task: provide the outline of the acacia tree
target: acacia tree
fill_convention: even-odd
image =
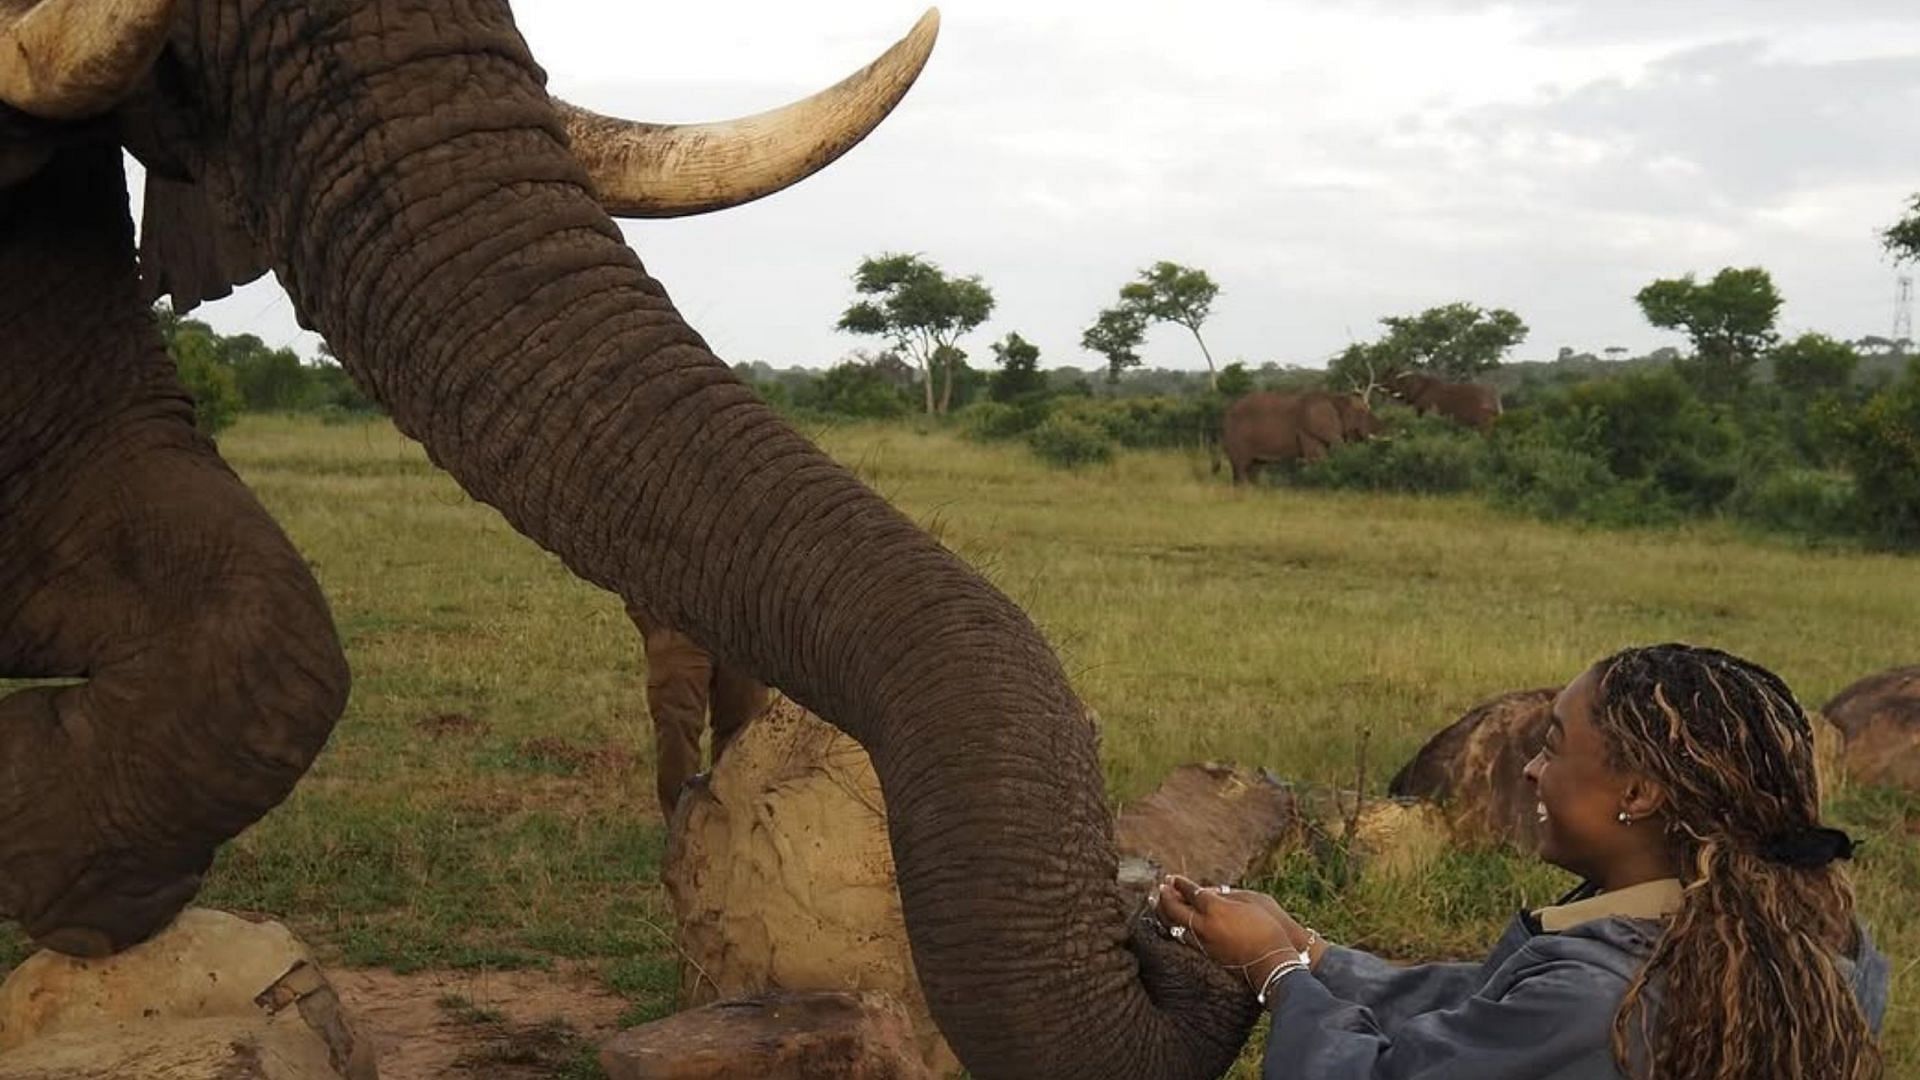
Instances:
[[[991,345],[995,360],[1000,369],[992,375],[989,381],[989,394],[992,401],[1010,403],[1046,395],[1047,378],[1039,369],[1040,350],[1016,332],[1010,332],[1004,339]]]
[[[1657,328],[1683,330],[1694,343],[1695,356],[1675,363],[1675,369],[1705,398],[1724,400],[1733,396],[1748,384],[1754,364],[1779,340],[1774,325],[1783,300],[1764,268],[1723,268],[1708,282],[1700,285],[1691,274],[1675,279],[1656,279],[1634,297],[1648,321]]]
[[[991,291],[977,276],[949,277],[932,261],[911,253],[887,253],[862,260],[854,275],[855,291],[867,299],[858,299],[844,311],[835,327],[845,332],[882,337],[915,362],[921,372],[926,413],[945,413],[951,400],[955,367],[966,357],[956,342],[990,317],[995,301]],[[942,386],[937,400],[934,388],[935,375],[941,376]]]
[[[1217,389],[1218,377],[1214,362],[1200,331],[1220,290],[1205,271],[1162,260],[1139,273],[1138,278],[1121,287],[1119,307],[1103,311],[1095,329],[1112,319],[1112,330],[1122,332],[1132,328],[1127,319],[1138,320],[1140,332],[1150,323],[1163,322],[1183,326],[1194,336],[1208,367],[1210,387]],[[1112,364],[1114,354],[1093,345],[1087,345],[1090,349],[1108,355]],[[1139,342],[1137,333],[1131,343],[1120,351],[1127,352]]]
[[[1081,342],[1082,349],[1102,355],[1108,360],[1107,382],[1117,383],[1123,371],[1142,363],[1137,351],[1144,335],[1147,319],[1138,311],[1124,305],[1102,310],[1093,325],[1084,330]]]
[[[1516,313],[1502,308],[1484,309],[1469,303],[1457,302],[1430,308],[1414,316],[1381,318],[1386,333],[1376,342],[1352,344],[1328,366],[1333,382],[1357,390],[1379,384],[1398,371],[1422,370],[1452,381],[1464,381],[1498,366],[1506,353],[1526,339],[1529,329]]]

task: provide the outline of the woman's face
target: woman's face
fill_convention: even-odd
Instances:
[[[1606,882],[1612,869],[1643,856],[1650,834],[1657,835],[1661,826],[1651,821],[1622,823],[1619,814],[1632,811],[1636,785],[1610,763],[1604,739],[1592,719],[1599,674],[1590,668],[1561,691],[1553,704],[1553,714],[1542,747],[1525,768],[1525,775],[1537,791],[1541,858],[1592,881]]]

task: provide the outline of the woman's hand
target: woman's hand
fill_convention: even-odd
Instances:
[[[1204,886],[1174,874],[1158,887],[1152,897],[1161,918],[1179,931],[1176,936],[1194,943],[1212,960],[1241,974],[1252,989],[1262,986],[1275,967],[1306,949],[1316,963],[1325,943],[1315,940],[1309,945],[1309,933],[1268,895],[1256,891]]]

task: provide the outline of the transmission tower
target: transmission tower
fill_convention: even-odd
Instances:
[[[1902,274],[1897,278],[1897,289],[1891,338],[1894,342],[1911,341],[1913,337],[1912,316],[1914,281],[1912,275]]]

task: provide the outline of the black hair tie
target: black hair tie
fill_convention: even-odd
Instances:
[[[1814,869],[1825,867],[1837,859],[1844,860],[1852,858],[1855,846],[1853,840],[1843,831],[1835,828],[1815,826],[1783,833],[1767,840],[1760,847],[1760,855],[1769,861],[1797,868]]]

